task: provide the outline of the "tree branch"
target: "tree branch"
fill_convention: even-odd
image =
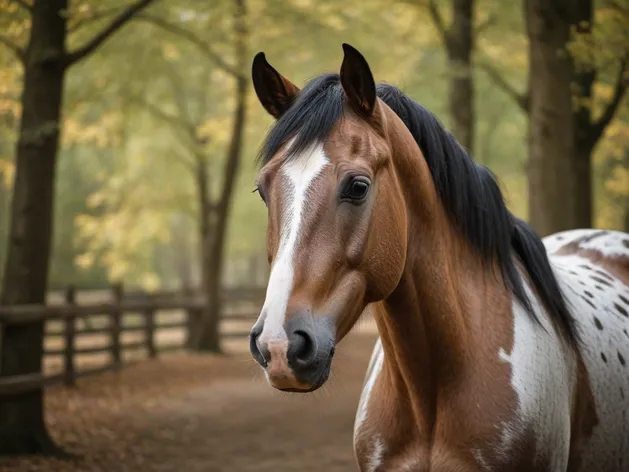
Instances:
[[[16,4],[25,10],[27,10],[29,13],[32,12],[32,5],[28,4],[25,0],[11,0],[9,1]]]
[[[178,110],[178,115],[184,122],[191,124],[196,122],[192,119],[187,100],[186,101],[187,95],[184,84],[185,82],[178,73],[174,65],[170,64],[166,73],[168,75],[170,86],[175,104]]]
[[[498,88],[502,90],[515,101],[518,106],[526,113],[528,114],[529,110],[529,96],[519,92],[510,84],[504,79],[500,73],[488,64],[484,63],[477,64],[490,78]]]
[[[68,28],[68,33],[73,33],[87,24],[104,18],[109,17],[121,10],[120,6],[114,7],[95,12],[92,14],[76,21],[73,25]]]
[[[436,28],[441,36],[445,46],[448,47],[449,45],[449,33],[445,25],[445,23],[440,13],[437,5],[435,0],[428,0],[427,6]]]
[[[109,38],[109,37],[123,26],[136,15],[155,0],[139,0],[127,8],[123,11],[106,27],[86,44],[68,55],[66,59],[66,65],[69,66],[83,59],[93,52]]]
[[[163,30],[188,41],[194,45],[213,63],[227,73],[238,78],[241,74],[236,68],[225,61],[212,47],[208,42],[203,40],[190,31],[167,21],[160,17],[144,13],[138,16],[138,20],[143,20]]]
[[[190,135],[191,139],[195,137],[195,127],[180,116],[178,115],[167,112],[146,100],[137,96],[135,97],[129,97],[129,102],[137,104],[146,109],[146,110],[157,118],[181,130]]]
[[[195,165],[195,161],[190,160],[186,156],[187,153],[183,154],[175,151],[173,155],[178,164],[182,165],[185,169],[193,175],[195,174],[196,169]],[[189,151],[188,147],[184,145],[185,151]],[[177,143],[180,144],[182,143]]]
[[[0,35],[0,44],[3,44],[14,53],[18,60],[23,63],[25,62],[25,51],[12,41],[4,36]]]
[[[621,60],[617,79],[613,97],[598,120],[591,125],[589,136],[590,136],[590,143],[593,147],[602,135],[605,129],[614,117],[619,106],[629,85],[629,77],[625,77],[625,74],[629,73],[628,65],[629,61],[629,57],[626,57]]]
[[[479,23],[476,27],[474,31],[475,35],[478,36],[488,29],[490,27],[496,24],[496,18],[494,15],[490,14],[485,20]]]

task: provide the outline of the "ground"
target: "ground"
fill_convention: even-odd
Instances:
[[[79,458],[69,461],[36,458],[3,460],[0,464],[0,472],[56,471],[71,472],[153,472],[338,471],[356,470],[352,446],[353,421],[366,368],[375,338],[373,329],[363,327],[339,345],[331,381],[321,390],[309,395],[285,394],[272,390],[248,354],[242,341],[229,345],[229,354],[224,356],[197,356],[186,354],[174,354],[132,365],[117,373],[110,373],[81,380],[75,389],[60,387],[50,389],[46,395],[47,421],[54,439],[67,450],[77,454]]]

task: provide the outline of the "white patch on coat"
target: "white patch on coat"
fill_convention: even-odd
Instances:
[[[611,258],[621,256],[629,257],[629,247],[625,244],[629,244],[629,234],[617,231],[607,230],[583,229],[565,231],[553,234],[544,239],[544,243],[549,253],[553,253],[563,246],[581,240],[578,244],[578,249],[596,251],[603,255]]]
[[[376,472],[381,465],[382,465],[385,448],[384,442],[378,437],[376,437],[373,442],[373,447],[372,454],[369,461],[367,472]]]
[[[593,230],[589,229],[576,229],[555,233],[542,239],[548,253],[553,253],[561,247],[568,244],[572,243],[577,240],[592,234]]]
[[[535,448],[537,455],[533,460],[543,459],[549,466],[549,471],[563,472],[567,467],[570,443],[570,418],[572,399],[576,383],[576,363],[574,355],[560,338],[546,312],[532,292],[525,280],[522,280],[534,311],[540,321],[541,327],[517,300],[513,300],[514,337],[512,351],[508,353],[501,349],[499,355],[502,360],[511,364],[511,384],[517,396],[516,420],[504,426],[502,433],[507,447],[511,448],[521,434],[532,433],[536,441]],[[509,451],[497,450],[498,457],[505,457]]]
[[[282,217],[283,223],[278,251],[272,267],[267,288],[265,301],[260,316],[264,321],[263,329],[259,337],[259,341],[262,345],[271,340],[285,340],[287,336],[284,327],[287,305],[293,286],[295,249],[298,244],[303,213],[311,184],[329,162],[320,143],[304,151],[302,155],[296,156],[282,165],[280,172],[285,190],[283,197],[284,206]]]
[[[354,426],[354,440],[356,441],[360,427],[365,420],[367,415],[368,405],[372,389],[382,369],[384,358],[384,353],[381,340],[382,339],[378,338],[374,347],[372,353],[367,371],[366,379],[360,398]]]
[[[476,461],[481,468],[486,471],[491,472],[492,468],[486,460],[483,455],[482,451],[479,449],[474,449],[473,448],[472,453]]]
[[[629,316],[629,287],[612,273],[583,256],[573,254],[569,255],[551,255],[550,259],[569,306],[575,317],[583,343],[581,350],[589,376],[598,422],[586,446],[583,459],[583,470],[594,470],[602,472],[615,472],[629,469]],[[578,247],[592,249],[629,258],[629,248],[618,247],[622,238],[629,239],[629,234],[610,232]],[[561,248],[552,241],[552,246],[557,250]],[[591,229],[589,235],[599,232]],[[580,237],[588,235],[581,232]]]
[[[501,425],[500,444],[498,450],[498,456],[504,463],[508,462],[510,458],[510,454],[508,453],[511,449],[515,440],[517,439],[518,435],[511,424],[507,424],[503,422]]]
[[[595,230],[573,230],[547,237],[543,241],[548,251],[551,264],[575,321],[583,342],[581,350],[588,371],[599,423],[595,428],[582,457],[583,471],[614,472],[629,470],[629,316],[629,287],[613,274],[586,258],[576,255],[552,255],[563,246],[599,232]],[[499,352],[500,358],[512,365],[512,384],[518,400],[516,419],[512,422],[500,424],[501,433],[499,442],[492,451],[476,450],[472,452],[480,467],[500,469],[500,465],[512,459],[511,453],[523,433],[532,433],[536,440],[536,450],[539,458],[543,457],[551,472],[566,472],[570,442],[570,415],[575,393],[576,379],[576,357],[560,338],[546,312],[527,285],[526,290],[542,328],[538,325],[517,301],[513,302],[514,325],[514,344],[509,354],[504,349]],[[354,432],[355,448],[361,424],[365,421],[371,392],[382,367],[383,355],[379,340],[373,351],[357,414]],[[624,248],[628,235],[612,231],[578,244],[580,248],[597,251],[606,257],[629,257],[629,248]],[[361,441],[371,444],[367,438],[362,437]]]
[[[365,454],[371,454],[367,464],[367,471],[376,470],[381,463],[385,448],[384,441],[378,437],[372,441],[366,438],[362,434],[362,427],[367,417],[368,408],[372,390],[380,373],[381,373],[384,361],[384,353],[381,340],[382,339],[378,338],[372,352],[363,389],[360,396],[359,403],[354,425],[354,435],[353,439],[355,456],[358,460],[358,453],[357,448],[359,441],[368,445],[371,451],[361,451]]]

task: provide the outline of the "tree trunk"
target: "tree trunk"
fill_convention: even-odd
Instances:
[[[180,290],[185,293],[192,293],[194,285],[192,270],[192,260],[189,242],[189,221],[187,216],[178,215],[173,223],[172,228],[173,239],[174,263],[176,271],[178,275]]]
[[[574,76],[570,85],[575,88],[579,105],[575,110],[573,106],[575,148],[573,157],[574,161],[575,191],[575,212],[571,226],[575,228],[592,228],[593,220],[592,155],[597,138],[593,137],[592,126],[592,111],[593,85],[596,79],[596,70],[593,64],[577,64],[578,60],[572,58],[572,67]],[[593,0],[578,0],[574,6],[574,10],[572,22],[577,33],[582,34],[591,34],[593,21]]]
[[[0,285],[2,282],[3,276],[2,269],[5,263],[5,251],[8,232],[7,231],[8,221],[7,217],[8,209],[7,200],[8,194],[8,190],[5,186],[4,179],[4,175],[0,174]]]
[[[135,15],[154,0],[139,0],[125,9],[87,43],[70,54],[66,50],[68,0],[34,0],[28,7],[31,19],[28,45],[22,56],[24,69],[21,101],[22,109],[16,153],[16,164],[4,276],[0,290],[0,305],[31,304],[45,303],[52,238],[52,228],[54,209],[54,188],[60,129],[65,74],[69,66],[86,58]],[[0,397],[0,454],[24,454],[35,453],[65,455],[49,438],[43,418],[43,392],[41,388],[26,394]],[[43,348],[44,323],[3,326],[0,335],[0,377],[41,373]]]
[[[26,53],[22,99],[23,108],[16,153],[16,170],[10,220],[10,234],[0,298],[0,305],[43,303],[45,299],[51,243],[55,172],[58,147],[63,86],[65,72],[64,59],[65,49],[67,0],[42,0],[33,2],[31,31]],[[48,435],[43,418],[43,391],[38,389],[26,394],[0,397],[0,454],[27,454],[32,453],[55,454],[60,452]],[[1,336],[2,356],[0,362],[1,377],[42,372],[43,322],[25,324],[4,326]]]
[[[203,156],[197,156],[196,174],[199,215],[199,251],[201,255],[201,289],[206,301],[205,308],[200,312],[194,313],[195,319],[191,325],[192,332],[190,336],[191,348],[198,350],[219,351],[218,329],[212,329],[207,326],[214,325],[210,307],[215,303],[213,291],[212,268],[212,251],[215,222],[215,209],[212,204],[207,164]]]
[[[245,21],[246,17],[246,5],[245,0],[234,0],[235,10],[235,24],[236,42],[235,47],[238,76],[236,78],[236,102],[231,139],[224,170],[221,193],[216,205],[215,216],[212,227],[212,235],[210,249],[206,293],[208,304],[204,315],[197,349],[203,351],[220,352],[220,329],[221,301],[220,293],[224,258],[225,239],[236,180],[240,162],[246,115],[246,105],[248,82],[243,73],[246,67],[247,56],[246,52],[247,32]]]
[[[577,144],[573,158],[573,164],[575,184],[575,193],[572,195],[575,201],[574,208],[575,213],[572,217],[570,224],[571,228],[591,228],[593,225],[593,193],[592,170],[592,159],[593,149],[584,144],[579,148],[577,140]]]
[[[473,6],[474,0],[453,0],[453,22],[446,35],[446,47],[450,74],[449,97],[449,107],[452,124],[452,132],[461,145],[473,154],[474,149],[474,101],[473,72],[471,64],[471,59],[473,48]]]
[[[571,2],[567,0],[548,1],[544,0],[525,0],[525,14],[529,38],[530,85],[529,181],[529,218],[532,225],[541,236],[575,227],[575,216],[577,212],[577,201],[574,197],[579,190],[574,163],[575,147],[572,96],[570,84],[573,77],[572,62],[564,48],[570,36]]]

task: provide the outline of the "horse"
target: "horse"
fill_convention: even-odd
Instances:
[[[629,372],[629,234],[591,229],[565,231],[541,239],[529,225],[509,212],[495,175],[476,163],[434,115],[392,85],[375,83],[368,61],[353,47],[344,43],[340,73],[317,76],[300,89],[271,66],[261,51],[252,63],[252,83],[262,107],[276,119],[260,149],[256,187],[268,210],[266,244],[271,269],[264,305],[250,333],[250,351],[273,388],[289,392],[312,392],[327,383],[335,349],[367,309],[373,314],[378,334],[354,421],[354,453],[360,471],[620,472],[629,470]]]

